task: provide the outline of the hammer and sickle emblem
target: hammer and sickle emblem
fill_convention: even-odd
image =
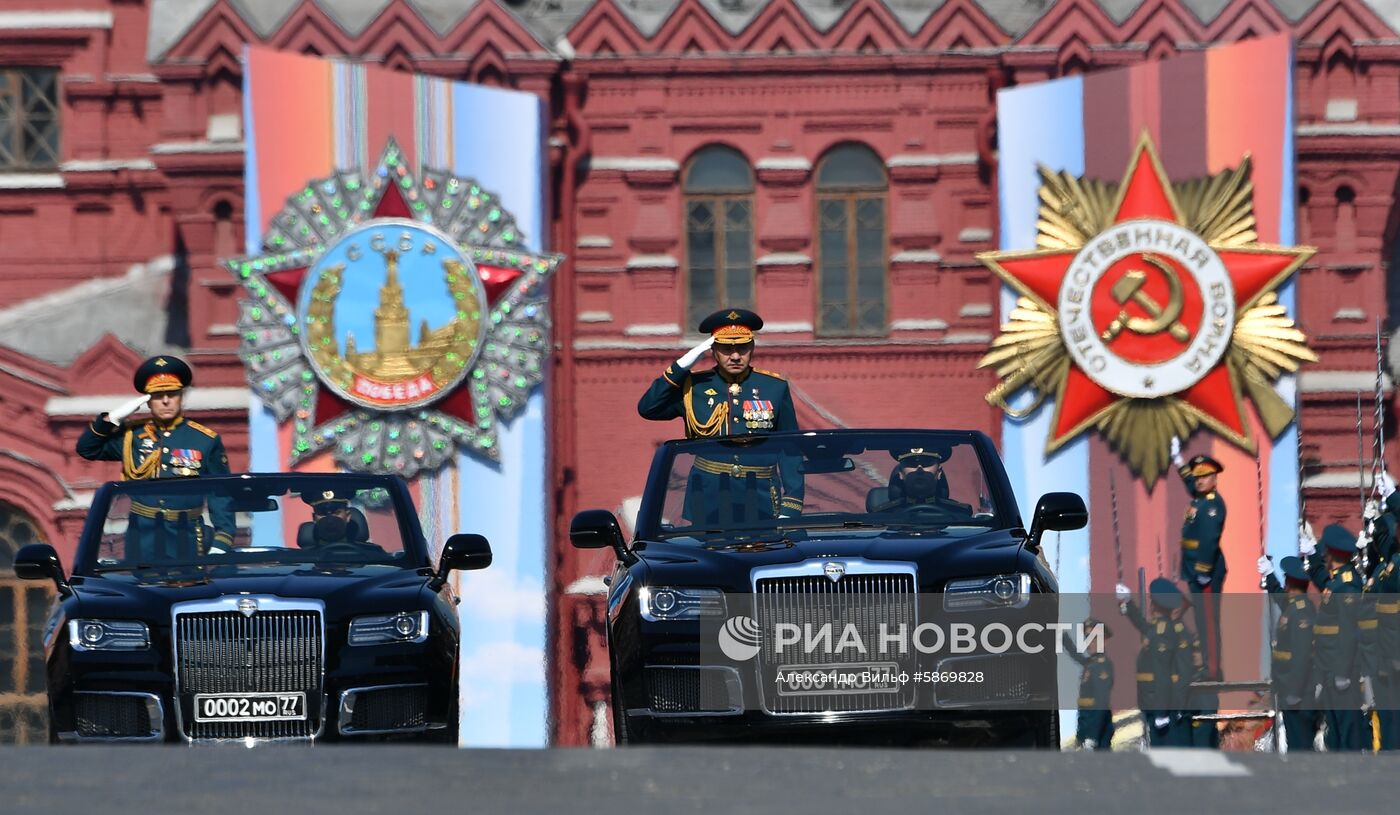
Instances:
[[[1162,272],[1166,279],[1170,290],[1166,307],[1159,304],[1142,289],[1147,279],[1147,272],[1136,269],[1128,270],[1111,288],[1111,294],[1117,302],[1124,306],[1134,302],[1151,316],[1147,318],[1131,316],[1125,307],[1100,335],[1105,342],[1111,342],[1125,329],[1137,334],[1151,335],[1166,331],[1176,340],[1185,343],[1189,338],[1189,331],[1179,320],[1184,304],[1181,281],[1174,267],[1151,254],[1142,254],[1142,258],[1146,263]]]

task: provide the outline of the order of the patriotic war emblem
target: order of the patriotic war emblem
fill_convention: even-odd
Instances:
[[[1315,250],[1257,243],[1249,159],[1215,176],[1176,184],[1169,181],[1149,137],[1143,134],[1120,184],[1086,179],[1042,167],[1037,249],[981,253],[978,257],[1020,295],[980,366],[993,368],[1002,380],[985,398],[1014,418],[1030,416],[1048,397],[1055,400],[1046,454],[1095,428],[1149,486],[1166,470],[1170,437],[1186,437],[1201,425],[1251,453],[1255,451],[1243,399],[1249,397],[1269,438],[1277,436],[1294,418],[1293,408],[1273,390],[1276,380],[1315,358],[1275,292]]]
[[[293,424],[291,465],[327,450],[347,470],[412,474],[441,466],[460,449],[495,459],[498,424],[517,415],[542,377],[549,350],[549,317],[544,282],[559,264],[559,256],[533,254],[523,248],[523,237],[498,197],[473,180],[430,168],[415,176],[392,140],[372,173],[344,170],[309,183],[271,220],[260,256],[235,259],[226,264],[246,288],[238,325],[248,382],[278,420]]]

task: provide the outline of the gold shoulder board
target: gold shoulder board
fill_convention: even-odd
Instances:
[[[193,429],[202,433],[212,438],[217,438],[218,434],[213,430],[197,422],[189,420],[186,420],[186,424]]]

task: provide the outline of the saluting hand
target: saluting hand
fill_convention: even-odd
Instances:
[[[1119,582],[1115,587],[1115,593],[1116,599],[1120,602],[1126,602],[1131,598],[1132,593],[1128,586]]]
[[[710,336],[698,344],[677,360],[676,367],[688,369],[705,353],[709,350],[714,343],[714,337]]]
[[[1383,502],[1392,494],[1396,492],[1397,486],[1395,481],[1386,471],[1382,470],[1377,479],[1376,479],[1375,491]]]
[[[1267,576],[1273,572],[1273,567],[1272,562],[1268,556],[1260,556],[1257,561],[1257,567],[1258,573],[1262,576]]]
[[[1184,461],[1181,455],[1181,445],[1178,437],[1174,436],[1171,438],[1170,449],[1171,459],[1174,465],[1179,468],[1184,466]]]
[[[105,414],[109,422],[116,425],[120,425],[124,419],[137,411],[148,403],[151,398],[149,394],[144,394],[139,397],[126,402]]]

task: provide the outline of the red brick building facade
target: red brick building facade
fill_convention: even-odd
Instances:
[[[224,434],[235,469],[247,465],[246,389],[235,348],[236,286],[216,260],[242,251],[241,47],[245,41],[535,92],[550,103],[554,219],[550,247],[569,255],[554,290],[557,357],[552,379],[552,736],[565,745],[606,738],[607,664],[600,627],[605,556],[569,549],[564,531],[574,510],[604,506],[627,516],[655,444],[680,429],[637,419],[634,403],[649,381],[694,341],[694,315],[721,301],[754,306],[767,320],[758,363],[790,377],[804,425],[959,425],[998,434],[999,416],[981,398],[994,380],[973,367],[998,327],[998,285],[973,256],[997,244],[995,90],[1284,30],[1295,34],[1300,241],[1322,249],[1301,276],[1299,320],[1323,358],[1301,378],[1310,517],[1318,523],[1355,514],[1355,390],[1371,391],[1375,321],[1400,313],[1400,287],[1386,276],[1400,224],[1393,202],[1400,168],[1400,27],[1360,0],[1276,4],[1265,0],[1066,0],[1040,5],[1011,0],[476,0],[383,0],[373,3],[326,0],[0,0],[0,519],[0,559],[33,536],[70,551],[92,490],[114,470],[77,459],[72,445],[87,419],[129,394],[128,371],[144,355],[170,348],[189,355],[198,372],[193,411]],[[0,736],[32,738],[42,677],[35,673],[36,588],[0,577],[0,625],[17,633],[15,654],[0,654]]]

